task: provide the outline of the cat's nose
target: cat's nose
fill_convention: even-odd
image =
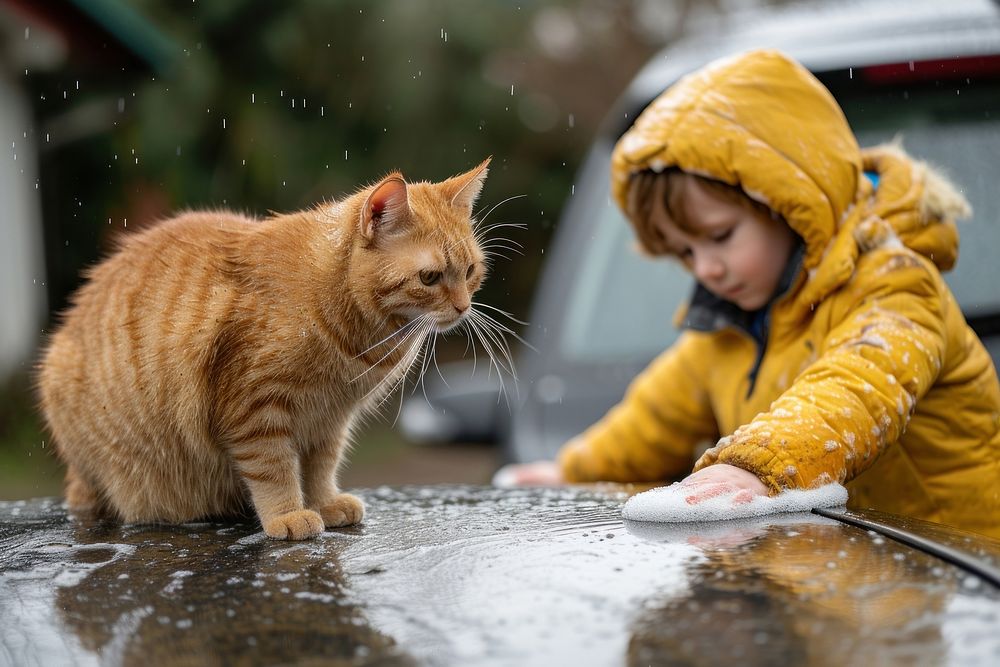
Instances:
[[[455,292],[450,293],[450,300],[454,309],[458,315],[463,315],[471,306],[471,298],[467,293]]]

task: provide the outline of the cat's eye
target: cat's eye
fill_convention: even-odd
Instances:
[[[420,272],[419,276],[422,283],[426,286],[432,286],[438,283],[442,276],[442,272],[438,271],[429,271],[425,270]]]
[[[472,278],[475,270],[475,265],[470,265],[468,268],[466,275],[466,280],[468,280]]]

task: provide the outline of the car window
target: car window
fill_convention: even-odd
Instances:
[[[652,259],[639,253],[633,231],[610,197],[609,186],[605,177],[599,187],[596,183],[591,193],[594,198],[593,212],[600,217],[593,236],[578,264],[577,279],[569,295],[567,324],[563,329],[562,351],[568,359],[584,363],[621,360],[647,360],[670,345],[679,335],[672,322],[676,310],[692,289],[692,279],[678,263],[665,258]]]
[[[936,82],[930,87],[874,91],[840,100],[862,147],[900,138],[907,152],[941,170],[957,184],[972,206],[974,216],[958,223],[960,237],[959,259],[954,269],[943,275],[968,318],[995,316],[1000,312],[1000,291],[996,285],[996,256],[1000,243],[1000,190],[996,186],[996,156],[1000,154],[1000,93],[996,82],[969,88],[961,82],[946,84]],[[1000,336],[991,335],[982,339],[995,364],[1000,358]]]
[[[958,222],[960,237],[959,260],[954,269],[944,275],[958,302],[969,316],[1000,311],[1000,291],[996,284],[996,257],[1000,242],[1000,191],[997,187],[996,163],[1000,150],[1000,107],[995,96],[1000,94],[994,85],[987,92],[994,96],[992,100],[980,93],[950,86],[947,90],[888,92],[842,103],[861,146],[869,146],[899,137],[910,154],[944,171],[971,203],[974,213],[973,218]]]

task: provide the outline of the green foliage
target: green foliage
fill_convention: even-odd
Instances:
[[[596,116],[556,98],[528,75],[546,62],[531,30],[539,11],[564,3],[522,6],[514,3],[453,0],[362,2],[232,0],[181,5],[144,0],[138,7],[178,44],[177,57],[168,72],[138,79],[115,71],[85,75],[81,92],[66,80],[46,81],[39,87],[50,94],[42,113],[53,113],[102,95],[117,104],[112,132],[53,151],[46,162],[45,184],[59,183],[59,202],[49,203],[46,216],[53,226],[48,243],[55,307],[76,284],[80,265],[94,261],[113,233],[181,208],[228,207],[253,213],[293,210],[346,194],[396,168],[412,180],[437,180],[464,170],[493,154],[493,166],[481,203],[481,211],[507,198],[524,195],[498,208],[490,221],[524,222],[528,229],[509,234],[524,247],[524,254],[498,266],[480,297],[526,320],[532,285],[555,219],[570,189],[573,171],[594,128],[572,120]],[[603,110],[614,100],[609,96],[592,101]],[[73,91],[67,102],[59,99],[59,89]]]
[[[155,12],[183,46],[183,53],[170,74],[138,87],[133,119],[115,135],[119,154],[135,151],[139,162],[124,162],[122,178],[163,188],[172,207],[229,206],[256,212],[293,209],[346,194],[396,168],[412,180],[436,180],[469,168],[488,155],[495,155],[494,169],[484,195],[484,206],[514,195],[528,195],[498,210],[496,217],[528,223],[529,229],[516,239],[529,249],[509,276],[534,276],[541,253],[573,173],[565,157],[576,158],[580,137],[565,125],[539,134],[527,129],[517,113],[521,98],[513,81],[500,83],[487,79],[490,55],[501,49],[522,52],[528,57],[531,13],[507,3],[427,2],[327,2],[315,0],[288,3],[235,1],[224,3],[194,3],[189,16]],[[503,274],[483,295],[491,302],[512,307],[531,289],[528,283],[512,286]]]
[[[57,495],[61,487],[62,476],[51,446],[42,430],[33,402],[33,394],[25,374],[17,374],[0,387],[0,500]]]

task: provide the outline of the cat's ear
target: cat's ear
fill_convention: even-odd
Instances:
[[[450,190],[450,201],[453,206],[468,210],[470,213],[483,187],[485,179],[488,173],[488,167],[492,158],[488,157],[479,165],[466,173],[453,177],[446,182]]]
[[[383,179],[373,188],[362,209],[360,222],[362,235],[366,240],[370,241],[378,234],[397,226],[409,215],[409,208],[407,190],[407,186],[400,173],[394,172]]]

